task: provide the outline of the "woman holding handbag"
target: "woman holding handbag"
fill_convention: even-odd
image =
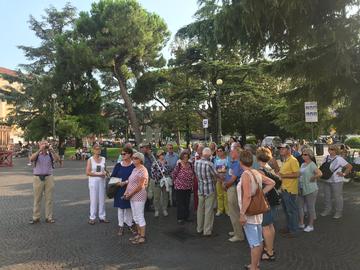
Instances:
[[[116,184],[118,188],[114,197],[114,207],[118,208],[118,224],[119,228],[118,235],[121,236],[124,234],[124,225],[126,224],[129,229],[132,233],[136,233],[133,224],[133,219],[131,210],[130,201],[128,200],[124,200],[123,197],[128,183],[128,179],[132,172],[135,167],[132,162],[133,149],[129,148],[124,148],[121,153],[121,161],[115,165],[111,177],[118,178],[119,182]]]
[[[185,221],[189,221],[189,217],[190,211],[189,209],[191,193],[195,176],[192,164],[189,160],[190,158],[190,152],[186,150],[183,150],[180,155],[180,161],[176,166],[172,174],[176,196],[177,216],[177,220],[179,224],[184,224]]]
[[[271,190],[275,185],[274,181],[251,168],[253,161],[253,154],[249,151],[242,151],[240,154],[240,164],[244,170],[237,187],[238,198],[240,211],[240,222],[244,229],[248,243],[251,249],[251,264],[245,266],[245,269],[255,270],[259,269],[259,265],[263,248],[262,227],[263,213],[269,210],[270,208],[263,194]],[[267,184],[263,190],[262,188],[262,183]]]
[[[166,185],[162,186],[161,185],[162,178],[163,180],[167,174],[168,176],[168,170],[166,166],[165,153],[162,149],[157,152],[157,159],[152,165],[151,169],[151,173],[152,177],[155,181],[153,188],[153,194],[154,198],[153,202],[154,204],[155,212],[154,216],[159,218],[159,212],[161,207],[163,214],[164,218],[165,217],[169,216],[168,215],[167,209],[169,201],[169,193],[166,189]]]

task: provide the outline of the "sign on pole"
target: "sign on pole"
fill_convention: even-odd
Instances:
[[[305,122],[318,122],[318,115],[317,102],[305,102]]]
[[[203,119],[203,128],[206,129],[208,128],[208,119]]]

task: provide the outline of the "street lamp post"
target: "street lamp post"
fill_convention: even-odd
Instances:
[[[51,96],[51,97],[53,101],[53,138],[55,141],[56,136],[55,131],[55,106],[57,95],[58,94],[53,93]]]
[[[221,143],[222,137],[222,126],[221,119],[222,121],[221,110],[221,87],[219,87],[223,84],[223,80],[221,79],[217,79],[216,84],[218,86],[217,89],[217,94],[216,98],[217,106],[217,113],[218,129],[217,133],[218,137],[218,143]]]

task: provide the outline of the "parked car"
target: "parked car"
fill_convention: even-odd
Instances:
[[[264,138],[261,144],[261,146],[268,146],[275,147],[279,146],[282,142],[281,138],[277,136],[268,136]]]

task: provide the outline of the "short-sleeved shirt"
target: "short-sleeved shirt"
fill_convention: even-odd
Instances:
[[[229,163],[227,158],[222,159],[218,157],[217,156],[214,160],[214,165],[216,170],[219,174],[223,173],[225,174],[227,172]]]
[[[343,157],[337,155],[336,157],[332,158],[329,156],[328,156],[323,160],[323,164],[326,160],[327,157],[328,161],[330,161],[331,159],[330,169],[333,173],[332,176],[325,182],[336,183],[343,182],[345,177],[337,175],[337,173],[342,172],[342,170],[345,166],[349,164]]]
[[[207,196],[215,192],[216,173],[214,168],[214,164],[210,161],[203,158],[201,159],[196,161],[195,164],[194,169],[195,167],[195,173],[198,180],[198,194],[201,195]]]
[[[285,160],[280,170],[280,173],[283,174],[298,173],[300,168],[299,167],[299,163],[297,159],[291,155],[290,156],[290,157]],[[298,178],[283,178],[282,181],[282,189],[292,194],[298,194]]]
[[[316,182],[317,181],[312,182],[311,179],[315,174],[317,167],[315,163],[313,162],[308,163],[310,164],[303,163],[300,168],[299,187],[301,191],[301,195],[307,195],[312,193],[318,190],[318,186]]]
[[[135,167],[133,164],[128,165],[130,166],[125,166],[120,162],[121,163],[117,163],[112,172],[111,177],[117,177],[122,179],[122,182],[127,181],[128,179]],[[118,189],[114,197],[114,207],[119,207],[117,208],[125,209],[130,208],[130,204],[129,200],[125,200],[121,198],[125,194],[126,186],[118,188]]]
[[[238,160],[232,160],[231,162],[230,160],[229,168],[227,172],[227,174],[225,180],[227,182],[231,180],[232,176],[234,176],[234,174],[237,178],[235,182],[232,184],[236,187],[244,170],[241,168],[240,163]]]
[[[143,178],[145,178],[145,181],[143,185],[141,190],[134,194],[130,199],[132,201],[145,201],[147,200],[147,196],[146,187],[148,183],[148,172],[146,168],[147,167],[142,166],[138,168],[134,168],[128,180],[129,182],[127,186],[126,192],[132,193],[138,186]]]
[[[165,155],[165,159],[167,164],[168,171],[171,173],[174,169],[177,164],[177,162],[179,159],[179,157],[177,153],[168,153]]]
[[[39,153],[36,163],[36,164],[33,170],[33,174],[36,175],[52,175],[53,173],[53,165],[52,160],[50,156],[50,153],[42,154],[44,153]]]

